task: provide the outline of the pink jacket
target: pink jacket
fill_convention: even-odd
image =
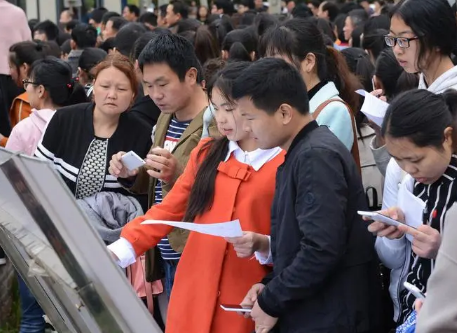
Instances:
[[[6,144],[6,148],[10,150],[21,152],[32,157],[39,143],[48,124],[55,112],[55,110],[47,109],[37,110],[33,108],[31,116],[19,122],[13,129]]]

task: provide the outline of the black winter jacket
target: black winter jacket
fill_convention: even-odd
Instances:
[[[378,299],[377,260],[374,248],[374,238],[367,230],[367,225],[356,212],[367,206],[358,169],[349,151],[326,127],[319,127],[314,120],[298,134],[287,153],[285,161],[278,169],[276,180],[276,192],[272,208],[271,244],[274,272],[268,279],[264,280],[266,287],[259,297],[259,305],[268,315],[279,318],[275,332],[286,333],[335,333],[374,332],[377,325]]]

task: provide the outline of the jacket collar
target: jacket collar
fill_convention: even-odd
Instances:
[[[228,160],[232,154],[239,162],[249,165],[256,171],[259,171],[262,166],[280,153],[282,149],[278,147],[270,149],[262,150],[264,149],[257,149],[250,152],[246,152],[241,149],[237,142],[233,141],[229,141],[229,150],[227,155],[224,161],[228,161]]]
[[[425,79],[423,74],[420,74],[419,89],[426,89],[436,94],[440,94],[449,89],[457,89],[457,66],[456,66],[446,72],[439,77],[429,86],[426,85]]]
[[[319,126],[315,120],[309,122],[296,136],[293,140],[286,154],[285,160],[286,159],[287,161],[287,159],[290,155],[292,151],[299,143],[301,141],[307,137],[312,131],[319,127]]]
[[[155,134],[155,145],[163,146],[167,130],[170,123],[173,117],[173,114],[166,114],[162,113],[158,119]],[[189,125],[183,133],[180,139],[174,149],[175,150],[184,142],[194,133],[203,127],[203,116],[205,111],[207,108],[206,106],[190,123]]]
[[[310,106],[310,113],[313,114],[318,107],[324,102],[328,100],[339,96],[339,92],[334,83],[333,82],[329,82],[323,86],[318,92],[316,92],[309,102]]]

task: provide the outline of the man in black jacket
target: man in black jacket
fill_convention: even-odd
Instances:
[[[335,333],[374,332],[377,325],[377,299],[379,285],[377,279],[373,236],[367,232],[366,226],[356,211],[367,208],[360,175],[351,154],[326,126],[319,127],[310,114],[306,87],[300,73],[283,60],[270,58],[259,60],[241,73],[233,87],[233,96],[238,102],[239,109],[246,120],[246,128],[257,141],[259,148],[267,149],[279,146],[287,151],[285,162],[278,168],[276,180],[276,193],[272,208],[271,227],[271,250],[274,272],[262,285],[255,285],[249,295],[256,294],[251,315],[256,324],[256,333],[268,333],[274,328],[281,333]]]

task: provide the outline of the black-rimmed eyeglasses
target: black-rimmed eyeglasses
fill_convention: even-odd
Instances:
[[[421,39],[418,36],[410,38],[404,37],[397,37],[386,35],[388,36],[384,36],[385,40],[385,42],[389,47],[393,47],[398,44],[399,47],[402,48],[408,48],[410,47],[410,43],[411,41]]]
[[[25,90],[26,90],[29,84],[32,85],[37,86],[41,84],[25,79],[23,81],[22,79],[23,86]]]

